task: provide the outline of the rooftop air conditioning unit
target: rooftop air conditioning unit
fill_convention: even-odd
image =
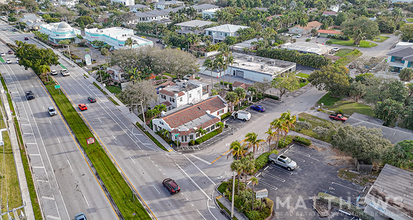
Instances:
[[[261,69],[264,69],[265,65],[263,63],[261,66]]]
[[[251,62],[254,60],[254,57],[250,56],[249,57],[248,55],[247,60]]]
[[[271,60],[270,63],[271,61],[271,66],[275,66],[275,60]]]

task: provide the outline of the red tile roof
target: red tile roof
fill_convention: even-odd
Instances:
[[[233,87],[240,87],[246,90],[253,85],[243,83],[241,82],[236,81],[233,83]]]
[[[303,27],[299,25],[294,26],[294,27],[298,27],[304,29],[304,30],[308,30],[321,27],[322,25],[323,24],[317,21],[311,21],[313,22],[309,22],[306,27]]]
[[[185,93],[181,91],[178,93],[178,97],[185,95]]]
[[[170,115],[168,115],[162,118],[171,128],[175,128],[179,127],[179,126],[187,123],[206,114],[206,112],[208,109],[211,113],[221,109],[225,108],[226,106],[224,102],[220,97],[216,96],[215,96],[208,99],[187,108],[181,110]]]
[[[169,96],[174,97],[174,93],[168,90],[165,90],[163,89],[159,91],[160,94],[164,94]]]
[[[318,33],[329,34],[340,34],[341,36],[342,32],[339,30],[318,30]]]
[[[160,104],[164,104],[166,106],[170,106],[172,104],[168,101],[165,101]]]
[[[157,77],[152,73],[151,72],[149,79],[155,79]]]

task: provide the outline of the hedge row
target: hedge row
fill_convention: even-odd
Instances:
[[[277,96],[264,93],[263,95],[264,97],[276,100],[279,100],[279,97]]]
[[[221,118],[221,120],[223,120],[231,116],[232,112],[228,112],[220,116]]]
[[[312,143],[312,141],[306,138],[301,137],[299,136],[295,136],[294,139],[295,142],[308,146],[310,146]]]
[[[256,53],[258,57],[259,56],[275,59],[287,61],[294,62],[301,65],[310,66],[315,68],[319,68],[331,64],[331,61],[327,58],[321,55],[312,54],[306,53],[308,54],[304,54],[294,50],[282,49],[259,49]]]
[[[222,128],[219,128],[203,136],[195,141],[196,144],[201,144],[201,143],[206,141],[207,140],[221,133],[222,132]]]

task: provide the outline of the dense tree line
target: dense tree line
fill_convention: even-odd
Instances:
[[[261,49],[257,50],[257,52],[258,57],[259,56],[288,61],[297,63],[297,64],[319,68],[331,64],[331,61],[327,58],[323,56],[314,54],[303,54],[298,52],[298,51],[283,49]]]

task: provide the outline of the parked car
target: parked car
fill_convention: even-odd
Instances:
[[[340,49],[337,47],[335,47],[331,50],[334,52],[338,52]]]
[[[261,112],[265,112],[266,111],[265,107],[264,107],[261,105],[254,105],[250,106],[251,109]]]
[[[231,116],[235,119],[239,119],[245,121],[250,120],[251,118],[251,113],[246,111],[236,111],[238,112],[233,112]]]
[[[9,49],[8,54],[13,54],[13,52],[14,51],[10,50]]]
[[[53,106],[49,106],[48,108],[48,112],[51,117],[58,114],[57,113],[57,112]]]
[[[335,120],[341,121],[345,122],[348,118],[343,116],[342,114],[330,114],[329,117],[330,119]]]
[[[301,34],[299,34],[295,37],[300,38],[301,38]]]
[[[59,72],[63,75],[61,76],[69,76],[70,74],[70,72],[66,69],[64,69]]]
[[[58,74],[56,70],[51,70],[50,74],[53,75],[57,75]]]
[[[11,64],[13,62],[9,59],[7,59],[6,62],[7,64]]]
[[[27,37],[25,37],[24,40],[29,40],[29,38]]]
[[[192,75],[193,74],[188,74],[184,76],[183,79],[184,80],[190,80],[190,79]]]
[[[33,92],[32,91],[28,91],[27,90],[26,95],[27,100],[35,99],[35,96]]]
[[[83,103],[79,104],[78,106],[81,111],[87,110],[88,109],[86,105]]]
[[[95,103],[96,102],[96,98],[92,97],[88,97],[88,99],[90,102],[91,103]]]
[[[84,213],[80,213],[75,216],[75,220],[87,220],[86,215]]]
[[[297,167],[297,163],[286,156],[282,155],[271,154],[270,156],[269,154],[269,161],[273,163],[281,166],[285,168],[290,171],[296,169]]]
[[[0,55],[2,56],[2,57],[6,55],[6,54],[2,52]]]
[[[163,186],[171,193],[169,194],[175,194],[180,192],[180,187],[178,185],[173,179],[168,178],[162,181],[164,182],[162,182]]]
[[[16,62],[18,65],[19,61],[19,58],[16,58]]]

